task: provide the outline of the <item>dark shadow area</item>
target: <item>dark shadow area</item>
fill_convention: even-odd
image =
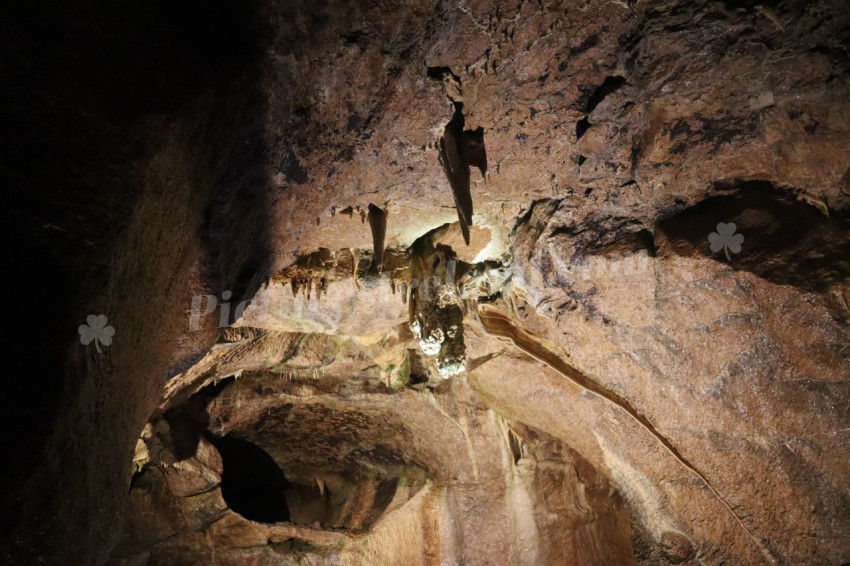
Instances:
[[[723,0],[723,3],[726,10],[731,12],[738,11],[751,11],[760,6],[766,6],[770,8],[775,8],[779,2],[776,0],[767,0],[763,1],[759,0]]]
[[[156,226],[160,213],[177,203],[190,202],[200,213],[209,206],[211,194],[225,195],[233,210],[221,224],[229,237],[208,246],[209,265],[226,267],[207,270],[211,287],[231,286],[237,300],[248,294],[267,265],[268,207],[256,163],[245,165],[264,151],[261,104],[257,91],[258,62],[268,36],[258,15],[260,4],[247,0],[207,3],[197,0],[112,3],[72,0],[68,2],[7,3],[0,7],[0,48],[3,79],[0,84],[0,178],[7,217],[0,228],[9,248],[5,258],[3,295],[11,305],[9,322],[15,329],[7,340],[9,379],[0,407],[0,444],[9,462],[0,473],[0,533],[0,562],[19,521],[28,515],[15,544],[53,564],[52,548],[35,538],[58,540],[79,527],[47,524],[38,516],[54,517],[58,508],[109,506],[84,487],[63,488],[55,475],[107,475],[107,462],[97,461],[55,472],[44,468],[45,448],[53,434],[58,452],[73,444],[86,447],[107,444],[57,426],[57,416],[69,414],[85,384],[110,371],[108,351],[101,357],[81,350],[77,328],[89,314],[106,314],[111,324],[114,313],[102,299],[118,271],[130,264],[144,266],[158,249],[120,249],[121,237],[136,218]],[[150,194],[140,171],[145,171],[151,157],[161,150],[161,137],[172,124],[179,124],[198,150],[181,165],[192,179],[176,196],[168,178]],[[114,414],[130,414],[144,401],[138,393],[143,386],[126,382],[127,394],[115,400],[93,399],[87,419],[105,429],[115,426]],[[164,289],[168,283],[155,271],[140,287]],[[79,560],[87,561],[91,546],[78,539]],[[117,339],[131,335],[127,327],[118,329]],[[138,318],[151,318],[139,308]],[[118,267],[116,257],[123,256],[125,263]]]
[[[179,460],[183,460],[193,457],[196,453],[200,438],[210,427],[207,405],[236,380],[234,376],[229,376],[216,382],[211,383],[204,387],[180,404],[168,410],[162,415],[168,424],[170,431],[169,437],[175,457]],[[211,436],[210,441],[215,440]]]
[[[589,114],[609,95],[615,92],[627,82],[625,78],[621,76],[607,76],[602,84],[593,91],[588,98],[586,104],[586,112]]]
[[[824,294],[836,283],[850,278],[850,225],[846,211],[831,211],[829,217],[813,206],[763,181],[751,181],[730,188],[730,193],[711,197],[689,208],[679,211],[658,222],[657,230],[665,235],[671,252],[683,256],[708,256],[727,263],[735,269],[748,271],[773,283],[793,286],[805,291]],[[727,247],[712,251],[709,237],[713,232],[715,241]],[[732,230],[728,223],[734,224],[734,233],[725,234],[718,223],[726,224],[726,230]],[[744,238],[733,238],[738,233]],[[737,242],[741,249],[733,246]]]
[[[464,139],[467,159],[470,167],[477,167],[481,173],[483,179],[486,177],[487,169],[487,162],[486,147],[484,139],[484,129],[480,126],[474,130],[464,130]]]
[[[398,478],[388,478],[379,482],[376,488],[375,495],[371,511],[364,525],[367,529],[372,527],[381,517],[387,509],[395,496],[398,488],[399,482]]]
[[[585,117],[576,122],[576,139],[579,141],[590,127],[589,119]]]
[[[592,214],[579,225],[559,226],[552,230],[548,237],[555,239],[565,239],[573,250],[569,258],[571,262],[583,261],[587,256],[598,256],[613,257],[627,255],[640,252],[645,252],[651,256],[655,255],[655,244],[651,233],[643,227],[641,223],[631,218]],[[585,191],[585,196],[591,195],[592,187]]]
[[[456,81],[460,80],[458,76],[453,73],[450,67],[442,66],[437,66],[433,67],[427,67],[426,72],[427,77],[433,80],[442,81],[446,75],[452,77]]]
[[[63,346],[75,338],[75,321],[69,307],[75,290],[65,270],[50,258],[50,253],[40,242],[19,235],[28,233],[26,228],[13,220],[3,224],[3,240],[9,244],[3,260],[2,294],[7,304],[5,310],[8,327],[4,340],[6,378],[3,394],[0,398],[0,449],[6,456],[0,470],[0,484],[7,495],[0,504],[0,532],[8,533],[22,509],[23,502],[20,490],[34,469],[43,459],[44,442],[52,431],[54,419],[61,397],[63,385]]]
[[[233,437],[227,437],[212,439],[222,458],[223,468],[221,485],[222,495],[230,508],[247,519],[263,523],[288,522],[290,515],[285,496],[285,492],[291,485],[272,457],[255,444]]]

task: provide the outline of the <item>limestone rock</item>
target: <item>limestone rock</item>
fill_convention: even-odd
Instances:
[[[417,2],[272,1],[93,7],[75,0],[43,11],[21,3],[3,10],[0,179],[10,202],[3,228],[9,256],[10,379],[1,410],[9,497],[0,498],[0,562],[12,564],[276,564],[425,565],[749,564],[838,565],[850,562],[850,247],[850,14],[841,0],[726,1]],[[89,315],[108,317],[111,341],[76,332]]]

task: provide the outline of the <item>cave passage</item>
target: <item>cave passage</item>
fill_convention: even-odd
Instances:
[[[264,523],[271,523],[289,521],[290,514],[285,497],[286,490],[290,487],[290,483],[271,456],[255,444],[233,437],[224,437],[213,441],[221,455],[223,464],[221,487],[223,498],[230,508],[247,519]]]

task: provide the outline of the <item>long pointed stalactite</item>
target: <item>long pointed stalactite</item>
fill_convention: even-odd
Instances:
[[[387,215],[386,211],[370,203],[368,209],[368,218],[373,240],[374,262],[376,268],[378,272],[382,271],[387,223]]]
[[[464,117],[462,111],[463,103],[455,103],[455,111],[451,120],[446,126],[439,142],[439,156],[442,167],[451,186],[454,200],[462,233],[466,244],[470,243],[470,227],[473,221],[473,206],[470,188],[470,170],[466,147],[466,137],[464,133]],[[483,152],[483,140],[482,144],[481,152]],[[480,163],[480,158],[476,160]]]
[[[549,367],[582,388],[603,398],[620,408],[652,435],[681,465],[700,479],[716,498],[725,506],[736,521],[758,547],[770,564],[777,564],[776,560],[762,542],[756,538],[738,514],[726,500],[713,486],[706,476],[684,457],[672,443],[643,415],[634,408],[629,401],[585,375],[564,360],[540,339],[516,325],[507,315],[490,306],[483,305],[478,308],[478,316],[483,328],[487,334],[508,341],[523,352]]]

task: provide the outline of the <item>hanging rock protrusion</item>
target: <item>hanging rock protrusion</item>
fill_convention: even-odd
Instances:
[[[368,209],[368,218],[372,234],[374,255],[374,264],[378,272],[382,271],[387,221],[387,215],[386,211],[370,203]]]

